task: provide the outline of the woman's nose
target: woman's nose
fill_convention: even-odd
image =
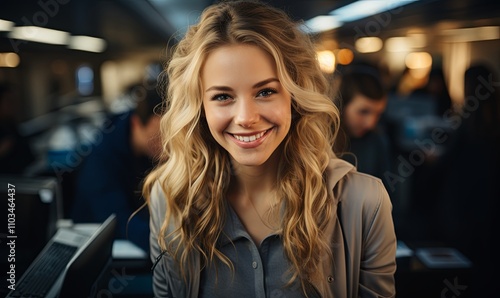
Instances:
[[[239,125],[243,127],[250,127],[259,121],[259,109],[258,105],[253,98],[245,98],[240,100],[239,100],[236,106],[235,116],[234,118],[235,124]]]

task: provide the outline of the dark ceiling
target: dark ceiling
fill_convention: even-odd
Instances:
[[[107,52],[111,53],[126,49],[167,44],[173,34],[186,27],[187,20],[194,22],[203,8],[215,2],[211,0],[39,0],[2,0],[0,7],[0,19],[12,21],[18,26],[35,24],[49,28],[67,31],[74,35],[90,35],[104,38],[108,44]],[[500,1],[486,0],[422,0],[410,4],[400,13],[391,15],[391,21],[382,29],[387,30],[421,25],[427,25],[446,20],[460,21],[465,24],[480,19],[494,19],[497,23],[500,15]],[[354,1],[348,0],[268,0],[269,3],[286,11],[296,20],[306,20],[318,15],[326,14],[334,9]],[[345,24],[333,33],[338,37],[355,36],[355,28],[362,28],[368,24],[369,20],[365,19]],[[32,43],[23,43],[23,51],[51,51],[64,50],[65,47]],[[8,37],[6,32],[0,32],[0,51],[12,51],[12,42]]]

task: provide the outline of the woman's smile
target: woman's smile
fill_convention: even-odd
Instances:
[[[255,148],[261,145],[266,139],[268,135],[272,132],[272,128],[266,130],[258,132],[246,133],[240,133],[236,134],[228,133],[228,134],[232,139],[234,143],[244,149],[250,149]]]

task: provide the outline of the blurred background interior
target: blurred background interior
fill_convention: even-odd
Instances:
[[[399,297],[459,297],[483,297],[493,285],[491,270],[496,262],[492,242],[498,226],[493,214],[500,198],[499,186],[500,84],[500,3],[492,0],[417,0],[395,1],[309,0],[267,0],[270,4],[283,9],[299,22],[302,30],[314,36],[319,60],[333,87],[338,89],[343,73],[356,65],[370,65],[376,68],[388,100],[376,126],[387,135],[387,151],[374,153],[389,161],[389,167],[378,175],[386,186],[392,201],[395,226],[401,248],[397,276]],[[154,90],[161,79],[160,73],[169,57],[169,50],[183,35],[187,27],[195,22],[204,8],[215,2],[206,0],[3,0],[0,5],[0,173],[7,179],[54,177],[60,186],[60,218],[70,218],[78,168],[107,135],[106,119],[135,108],[135,93]],[[147,270],[141,270],[141,264],[130,280],[115,296],[151,296]],[[436,255],[437,263],[426,263],[423,248],[446,247],[456,249],[468,262],[453,262],[450,251]],[[41,245],[26,258],[28,264],[40,250]]]

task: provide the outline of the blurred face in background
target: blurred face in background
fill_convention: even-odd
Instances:
[[[152,158],[158,157],[161,151],[160,127],[160,117],[155,115],[156,116],[151,116],[147,123],[143,124],[139,118],[135,115],[131,116],[132,144],[134,150],[137,155],[143,155]]]
[[[380,118],[385,109],[387,102],[387,98],[385,97],[378,99],[372,99],[358,93],[353,96],[353,98],[344,109],[343,116],[344,126],[347,132],[350,137],[358,138],[362,137],[367,133],[375,129]]]

